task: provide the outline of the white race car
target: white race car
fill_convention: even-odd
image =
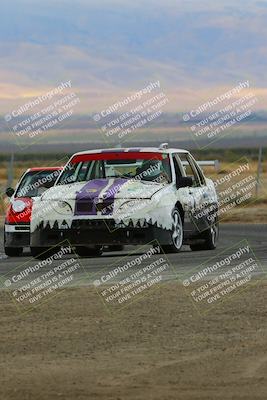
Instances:
[[[55,251],[66,238],[76,248],[76,252],[81,256],[100,255],[104,246],[110,246],[130,244],[146,244],[156,239],[165,252],[179,252],[183,244],[190,245],[192,250],[215,249],[218,237],[218,222],[217,217],[218,201],[213,181],[205,177],[199,165],[188,151],[179,149],[169,149],[167,144],[163,144],[158,148],[121,148],[92,150],[74,154],[62,171],[54,187],[46,191],[38,201],[34,203],[31,222],[31,252],[37,258],[42,258],[42,253],[49,249]]]

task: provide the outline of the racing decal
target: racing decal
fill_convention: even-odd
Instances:
[[[116,178],[113,182],[111,186],[107,189],[103,195],[103,198],[106,199],[112,199],[114,202],[115,195],[119,192],[121,188],[124,184],[128,183],[128,180],[124,178]]]
[[[104,215],[108,215],[112,214],[114,206],[115,197],[123,185],[127,183],[127,180],[122,178],[118,178],[116,179],[96,179],[89,182],[84,186],[82,188],[78,193],[75,200],[75,210],[74,215],[96,215],[99,210]]]
[[[104,193],[99,196],[99,203],[97,206],[97,211],[101,211],[102,215],[109,215],[113,214],[115,198],[116,195],[120,190],[122,186],[128,183],[128,180],[124,178],[115,178],[109,187]]]
[[[77,194],[75,201],[75,208],[74,215],[96,215],[97,213],[96,204],[95,200],[99,195],[104,188],[108,186],[109,180],[107,179],[96,179],[89,182],[83,186]]]

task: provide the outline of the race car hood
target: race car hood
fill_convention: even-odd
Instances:
[[[42,200],[66,200],[84,201],[88,200],[91,201],[113,199],[150,199],[153,195],[166,186],[166,185],[153,182],[139,181],[139,180],[119,178],[108,179],[95,179],[85,183],[75,183],[67,185],[58,185],[51,188],[42,195]]]

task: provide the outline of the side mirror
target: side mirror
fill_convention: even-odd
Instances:
[[[192,177],[179,177],[178,179],[177,177],[176,185],[177,189],[185,187],[192,187],[193,185],[193,181]]]
[[[5,192],[8,197],[12,197],[12,196],[15,192],[15,190],[13,188],[9,187],[5,190],[7,191]]]

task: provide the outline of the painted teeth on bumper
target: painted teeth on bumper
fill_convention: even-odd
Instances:
[[[101,220],[91,220],[84,219],[80,220],[75,220],[71,223],[71,227],[67,227],[64,229],[58,228],[57,220],[51,228],[50,224],[41,223],[35,231],[31,235],[31,246],[35,247],[50,246],[55,245],[64,240],[67,239],[75,246],[97,245],[126,244],[143,244],[155,239],[159,240],[162,243],[171,244],[171,239],[170,232],[167,230],[143,220],[129,221],[127,225],[115,221],[111,219],[105,221]]]

